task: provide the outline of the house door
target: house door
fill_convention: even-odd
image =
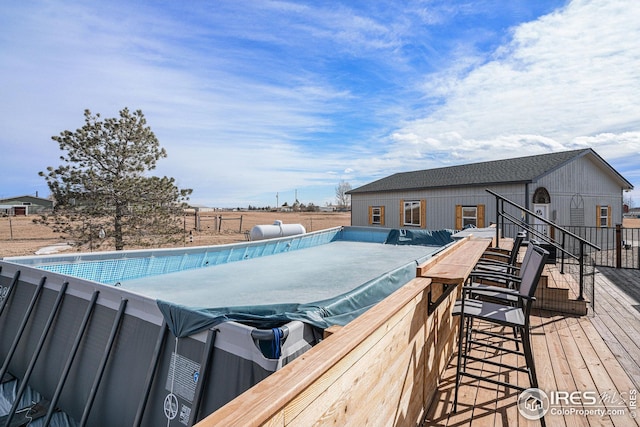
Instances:
[[[549,225],[534,216],[533,221],[533,226],[535,230],[539,233],[544,236],[549,236]],[[533,210],[535,214],[547,220],[548,220],[549,204],[533,204]]]
[[[532,202],[533,208],[533,212],[540,217],[544,218],[545,220],[549,220],[549,215],[551,199],[548,191],[543,187],[538,187],[534,193]],[[534,217],[533,220],[533,228],[541,236],[549,237],[549,225],[541,220]]]

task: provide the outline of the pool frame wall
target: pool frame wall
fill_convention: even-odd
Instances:
[[[325,416],[336,417],[338,424],[365,425],[365,420],[395,420],[395,425],[412,424],[421,418],[433,395],[438,378],[451,353],[454,327],[449,313],[454,296],[449,296],[434,313],[429,313],[429,301],[442,293],[441,286],[419,276],[314,347],[317,337],[311,327],[295,321],[286,325],[290,337],[284,344],[281,359],[268,359],[261,353],[252,336],[253,328],[234,322],[227,322],[178,340],[170,333],[154,299],[118,287],[39,268],[45,264],[65,265],[77,261],[87,263],[116,257],[124,261],[151,256],[155,259],[201,253],[215,253],[233,261],[302,248],[336,239],[383,243],[389,230],[352,227],[344,227],[278,239],[266,243],[275,249],[261,252],[253,247],[265,242],[253,242],[209,248],[197,248],[13,258],[0,261],[0,361],[15,378],[24,379],[32,359],[36,365],[27,383],[49,400],[63,383],[56,405],[75,420],[91,425],[175,426],[191,425],[211,413],[200,425],[312,425]],[[182,364],[197,366],[193,387],[185,392],[175,391],[178,412],[168,424],[163,408],[176,360]],[[466,241],[461,239],[421,265],[433,264]],[[65,383],[65,369],[71,358],[69,351],[78,337],[80,342]],[[95,308],[90,313],[87,329],[81,332],[80,323],[95,296]],[[362,402],[378,402],[388,398],[398,405],[377,404],[374,409]],[[245,378],[238,383],[236,372],[227,368],[234,363]],[[62,301],[58,314],[52,311],[58,297]],[[46,330],[47,318],[54,319],[51,330]],[[28,314],[30,301],[34,303],[33,312]],[[36,349],[42,341],[42,352]]]
[[[45,256],[28,256],[7,258],[8,261],[30,266],[53,272],[82,278],[105,284],[115,284],[121,281],[156,275],[206,267],[302,249],[332,241],[344,233],[342,227],[338,227],[307,234],[273,239],[268,241],[248,242],[223,245],[145,250],[112,251],[104,252],[53,255]]]
[[[277,360],[264,357],[251,334],[257,329],[235,322],[226,322],[204,331],[177,340],[169,331],[154,300],[119,288],[0,260],[0,366],[5,366],[5,372],[18,379],[20,384],[26,377],[29,386],[50,401],[62,384],[56,405],[76,421],[95,426],[133,425],[152,426],[160,425],[183,426],[180,412],[168,425],[163,405],[171,384],[175,383],[172,377],[172,354],[177,353],[179,363],[196,367],[199,377],[183,392],[171,390],[181,411],[185,412],[189,425],[220,407],[310,348],[318,339],[311,327],[297,321],[286,323],[288,337],[282,346],[282,355]],[[81,330],[82,320],[95,294],[96,298],[85,331]],[[80,340],[72,362],[69,362],[76,338]],[[53,307],[61,294],[61,303],[56,313]],[[180,379],[184,385],[190,379],[183,375]],[[53,319],[51,327],[47,330],[48,317]]]
[[[299,250],[328,243],[337,240],[349,240],[373,243],[384,243],[390,229],[385,229],[362,227],[335,227],[328,229],[298,235],[264,240],[222,245],[146,250],[113,251],[103,252],[53,255],[43,256],[27,256],[6,258],[8,261],[56,273],[78,277],[105,284],[115,285],[120,282],[149,276],[207,267]]]

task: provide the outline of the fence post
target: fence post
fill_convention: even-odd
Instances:
[[[621,224],[616,224],[615,229],[615,240],[616,262],[616,268],[619,268],[618,269],[622,267],[622,251]]]

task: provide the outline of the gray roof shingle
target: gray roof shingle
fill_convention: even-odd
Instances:
[[[501,183],[517,183],[530,182],[560,167],[578,157],[590,153],[600,158],[591,148],[583,149],[491,161],[425,170],[397,173],[362,186],[350,191],[349,194],[360,193],[423,189],[476,185],[487,185]]]

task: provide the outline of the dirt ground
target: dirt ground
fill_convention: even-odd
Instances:
[[[625,218],[623,221],[623,227],[628,228],[640,228],[640,218]]]
[[[184,243],[177,245],[186,247],[224,244],[248,241],[248,233],[254,225],[271,224],[276,220],[280,220],[286,224],[302,224],[308,232],[339,226],[350,225],[351,217],[349,212],[329,213],[316,212],[312,213],[248,211],[239,212],[225,211],[200,213],[200,230],[195,229],[196,225],[195,215],[191,213],[185,217],[185,236]],[[29,217],[8,217],[0,218],[0,257],[32,255],[43,247],[69,242],[68,237],[55,232],[45,226],[32,223],[35,216]],[[640,218],[624,219],[623,226],[627,228],[640,228]],[[70,249],[77,251],[88,252],[90,247],[75,248]],[[124,249],[137,249],[131,246]],[[221,226],[218,218],[222,217]],[[100,250],[109,250],[108,247]]]
[[[349,212],[280,212],[246,211],[239,212],[225,211],[201,212],[199,230],[196,229],[196,219],[193,213],[187,214],[184,219],[185,227],[185,238],[183,243],[176,245],[181,247],[213,245],[242,242],[248,240],[248,233],[254,225],[273,224],[274,220],[279,220],[286,224],[300,224],[304,226],[307,232],[320,230],[337,226],[350,225],[351,217]],[[70,242],[69,238],[59,233],[55,233],[46,226],[32,223],[36,216],[0,217],[0,257],[31,255],[43,247]],[[88,252],[90,247],[71,248],[76,251]],[[134,247],[125,247],[125,249],[137,249]],[[110,250],[104,247],[100,250]]]

